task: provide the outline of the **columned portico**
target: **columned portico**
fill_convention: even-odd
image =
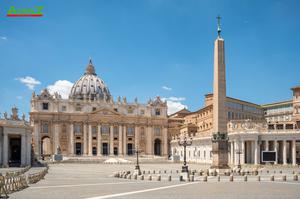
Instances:
[[[296,165],[296,140],[292,140],[292,165]]]

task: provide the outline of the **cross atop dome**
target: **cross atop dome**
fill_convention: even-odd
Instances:
[[[94,66],[93,66],[91,57],[89,57],[89,63],[87,67],[86,68],[85,74],[94,75],[96,75]]]

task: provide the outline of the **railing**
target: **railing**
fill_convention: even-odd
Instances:
[[[49,168],[47,164],[46,168],[45,168],[41,171],[37,173],[31,174],[28,175],[28,182],[29,184],[33,184],[36,183],[42,179],[44,179],[44,177],[48,172],[48,170]]]
[[[0,197],[3,195],[5,195],[7,199],[7,195],[13,192],[21,190],[29,186],[28,185],[26,178],[26,175],[23,174],[19,175],[7,173],[5,176],[0,176]]]
[[[32,184],[35,183],[44,178],[44,177],[48,172],[49,166],[48,168],[48,164],[42,171],[32,174],[29,174],[27,178],[25,174],[23,173],[27,172],[30,168],[31,167],[26,167],[21,170],[12,172],[7,172],[5,176],[2,176],[0,172],[0,197],[1,199],[3,195],[4,196],[8,199],[8,194],[12,193],[16,191],[19,191],[28,187],[28,184]]]

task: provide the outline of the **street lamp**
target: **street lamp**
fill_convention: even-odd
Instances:
[[[178,144],[179,146],[183,146],[184,148],[184,162],[182,168],[182,173],[188,173],[188,167],[186,161],[186,148],[187,146],[191,146],[192,144],[192,137],[189,138],[191,139],[187,139],[186,135],[185,135],[182,141],[179,137],[178,140]]]
[[[136,162],[135,169],[134,173],[138,175],[141,175],[141,172],[139,164],[139,155],[141,151],[138,149],[138,145],[137,144],[135,152],[136,154]]]
[[[236,152],[237,155],[238,153],[238,164],[237,166],[240,170],[241,167],[241,165],[240,158],[241,160],[240,156],[243,152],[239,149],[237,149]]]

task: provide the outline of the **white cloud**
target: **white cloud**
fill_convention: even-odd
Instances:
[[[168,110],[168,115],[170,115],[176,112],[185,108],[187,109],[188,107],[181,102],[186,100],[185,99],[184,97],[169,97],[167,98],[162,98],[162,100],[167,102]]]
[[[47,88],[51,94],[54,94],[56,92],[60,94],[63,99],[67,99],[70,93],[71,89],[73,85],[73,83],[67,80],[59,80],[57,81],[52,85],[47,86]]]
[[[162,89],[169,91],[173,90],[172,89],[172,88],[166,86],[162,86]]]
[[[34,87],[37,85],[41,84],[41,82],[32,77],[28,76],[25,77],[17,78],[14,79],[17,80],[26,85],[30,90],[34,90]]]
[[[3,36],[0,37],[2,40],[7,40],[7,37]]]
[[[19,100],[22,100],[24,98],[21,96],[17,96],[15,97]]]

